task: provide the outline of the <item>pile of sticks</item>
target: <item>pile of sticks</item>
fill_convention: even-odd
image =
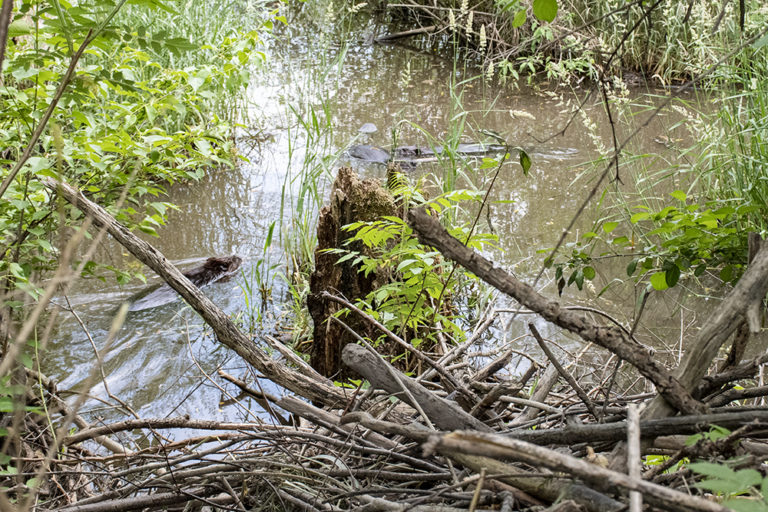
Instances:
[[[533,367],[518,379],[501,379],[496,373],[513,358],[513,352],[503,353],[483,369],[468,373],[466,365],[447,365],[467,347],[460,346],[438,360],[419,353],[427,371],[415,378],[404,375],[364,343],[344,347],[343,361],[370,384],[355,390],[336,387],[286,350],[279,350],[292,365],[268,357],[153,248],[127,231],[104,211],[66,183],[48,183],[172,285],[214,330],[221,342],[234,350],[262,375],[295,393],[282,399],[257,390],[229,375],[224,377],[261,400],[276,419],[271,423],[218,423],[181,418],[161,420],[141,419],[82,429],[61,439],[65,447],[136,428],[149,429],[159,441],[146,451],[80,458],[93,480],[69,495],[69,503],[59,500],[41,508],[81,511],[180,509],[193,506],[232,510],[365,510],[369,511],[550,510],[641,510],[641,501],[657,510],[729,510],[693,487],[695,475],[684,469],[666,473],[681,460],[739,458],[743,467],[759,467],[768,450],[762,441],[768,408],[733,403],[767,395],[768,387],[732,387],[732,382],[752,382],[768,356],[742,360],[751,334],[759,330],[762,300],[768,290],[768,249],[754,236],[752,260],[746,273],[690,343],[678,369],[668,370],[624,327],[600,323],[580,311],[547,298],[454,239],[426,211],[412,210],[407,219],[421,240],[549,322],[612,354],[642,376],[657,392],[633,396],[613,395],[597,404],[594,390],[569,373],[534,327],[528,327],[549,360],[545,369]],[[183,441],[164,441],[158,430],[177,427],[212,430],[216,433]],[[685,437],[709,430],[713,424],[731,431],[717,441],[704,435],[697,443],[686,447]],[[662,464],[643,466],[641,456],[652,452],[669,456]],[[729,355],[719,367],[713,367],[718,351],[733,336]],[[530,397],[525,391],[537,373],[539,381]]]

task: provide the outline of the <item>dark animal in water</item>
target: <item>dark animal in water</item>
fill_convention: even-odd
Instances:
[[[355,145],[348,148],[348,154],[355,158],[369,162],[386,163],[390,161],[411,163],[415,164],[420,162],[433,161],[438,154],[443,154],[444,148],[438,145],[434,150],[426,147],[410,146],[401,146],[394,149],[392,153],[380,147],[367,145]],[[507,147],[499,144],[465,143],[456,145],[456,153],[469,156],[480,156],[490,154],[501,153],[507,151]]]
[[[238,270],[242,263],[242,259],[237,255],[223,257],[211,257],[205,260],[202,265],[182,273],[185,277],[197,287],[202,287],[217,281],[226,281]],[[153,286],[140,293],[132,301],[129,311],[140,311],[164,305],[174,301],[177,297],[176,292],[167,284]]]
[[[375,146],[365,145],[356,145],[349,148],[348,152],[351,157],[370,162],[387,163],[390,159],[390,155],[388,151]]]

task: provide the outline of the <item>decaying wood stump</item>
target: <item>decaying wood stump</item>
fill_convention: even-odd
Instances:
[[[313,342],[310,354],[310,365],[324,376],[342,378],[348,374],[342,366],[341,353],[344,346],[354,339],[338,322],[328,321],[329,317],[342,308],[338,305],[322,299],[320,295],[323,291],[342,296],[353,302],[363,297],[388,281],[390,277],[388,269],[372,272],[367,276],[359,272],[350,260],[337,264],[341,255],[324,252],[328,249],[343,248],[363,252],[369,251],[358,241],[350,245],[344,244],[352,235],[341,228],[346,225],[358,221],[373,221],[385,215],[396,215],[397,207],[391,194],[376,180],[368,179],[360,180],[353,169],[341,168],[333,185],[329,204],[321,209],[317,227],[318,245],[315,252],[315,269],[310,278],[310,294],[308,298],[308,309],[314,323]],[[371,335],[370,327],[351,314],[342,320],[361,336]]]

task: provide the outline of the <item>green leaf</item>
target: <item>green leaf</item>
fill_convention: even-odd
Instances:
[[[734,267],[729,264],[724,267],[720,272],[720,279],[724,282],[729,282],[733,280],[734,276]]]
[[[583,287],[584,275],[582,271],[578,271],[575,275],[575,279],[574,280],[579,290],[581,291]]]
[[[530,156],[522,149],[519,152],[519,160],[525,176],[528,176],[529,171],[531,167],[532,163]]]
[[[716,493],[720,493],[729,494],[741,491],[740,487],[737,482],[731,480],[713,479],[708,479],[696,483],[695,486],[699,488],[709,490]]]
[[[638,264],[637,260],[633,260],[627,265],[626,270],[627,275],[630,277],[633,275],[636,269]]]
[[[679,280],[680,276],[680,270],[677,265],[673,265],[665,271],[665,278],[666,282],[669,287],[674,287]]]
[[[760,38],[752,44],[752,48],[759,49],[767,45],[768,45],[768,33]]]
[[[596,274],[596,272],[594,268],[590,266],[586,266],[583,270],[583,274],[584,276],[587,280],[591,280],[595,278]]]
[[[673,198],[677,199],[682,202],[686,202],[687,196],[684,191],[678,190],[676,190],[670,193],[670,194]]]
[[[696,462],[687,465],[691,470],[702,475],[710,477],[728,480],[736,480],[736,472],[726,465],[707,462]]]
[[[657,272],[650,277],[650,283],[654,289],[661,291],[667,289],[668,287],[666,279],[666,272]]]
[[[608,222],[603,225],[603,231],[606,233],[610,233],[620,224],[617,222]]]
[[[32,32],[32,28],[28,22],[24,19],[20,19],[12,22],[8,27],[8,37],[11,38],[29,34]]]
[[[518,28],[524,24],[526,20],[527,16],[526,9],[520,9],[515,15],[512,21],[512,28]]]
[[[725,500],[725,501],[721,504],[737,512],[766,512],[768,509],[768,504],[764,499],[758,500],[750,498],[733,498]]]
[[[535,16],[542,21],[552,22],[556,16],[558,9],[557,0],[533,0],[533,11]]]

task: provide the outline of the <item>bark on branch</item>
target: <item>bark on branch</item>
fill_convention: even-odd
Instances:
[[[520,461],[539,467],[543,466],[558,472],[565,472],[603,491],[619,494],[625,494],[629,491],[640,491],[647,501],[658,506],[664,510],[689,511],[726,512],[730,509],[716,503],[639,479],[634,479],[625,474],[615,472],[573,457],[531,444],[496,434],[462,431],[452,433],[432,438],[425,448],[452,457],[456,454],[478,455],[495,459],[508,459]]]

